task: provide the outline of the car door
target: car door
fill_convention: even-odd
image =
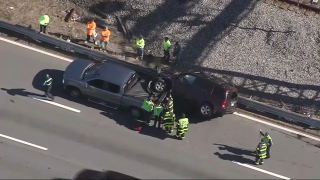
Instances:
[[[115,108],[119,107],[121,104],[121,98],[122,96],[121,89],[120,85],[115,84],[110,82],[104,81],[104,84],[101,91],[101,99],[106,103],[105,105],[110,107]]]
[[[196,77],[191,74],[185,73],[184,74],[180,74],[177,78],[174,83],[173,90],[173,94],[176,96],[183,98],[186,94],[185,94],[187,90],[192,84]]]
[[[88,80],[85,85],[81,91],[83,95],[90,98],[91,99],[99,99],[100,93],[100,91],[98,90],[102,89],[104,82],[103,80],[99,79],[90,79],[92,80]]]

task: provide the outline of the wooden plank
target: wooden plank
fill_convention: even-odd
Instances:
[[[290,7],[289,5],[288,10],[293,11],[298,11],[298,6],[294,5],[295,4],[290,4]]]
[[[284,9],[288,9],[290,5],[290,4],[286,2],[283,2],[280,6],[280,8]]]
[[[307,10],[304,14],[308,16],[314,16],[315,14],[315,12],[311,10]]]
[[[274,2],[274,6],[279,7],[280,7],[283,2],[284,1],[279,0],[275,0]]]
[[[116,21],[117,19],[118,24],[120,27],[125,37],[129,37],[127,35],[127,32],[124,26],[120,17],[118,16],[116,16]]]
[[[266,0],[265,3],[269,4],[273,4],[274,0]]]

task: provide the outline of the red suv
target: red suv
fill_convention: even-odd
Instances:
[[[201,72],[186,72],[172,75],[165,72],[161,72],[158,78],[152,82],[151,86],[153,90],[159,93],[167,89],[172,89],[172,94],[174,99],[178,99],[182,100],[183,104],[195,109],[199,112],[201,116],[206,117],[210,117],[215,114],[219,115],[230,114],[236,111],[237,105],[238,96],[237,89],[232,85],[215,77],[209,75]]]

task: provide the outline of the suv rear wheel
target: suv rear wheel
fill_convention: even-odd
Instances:
[[[199,108],[201,116],[206,117],[211,117],[213,114],[213,110],[214,110],[212,105],[208,103],[204,103],[202,104],[201,104]]]

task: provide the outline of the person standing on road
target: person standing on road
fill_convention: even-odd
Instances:
[[[137,56],[137,57],[141,62],[143,59],[144,51],[145,41],[142,35],[140,35],[136,40]]]
[[[264,163],[263,160],[264,159],[268,156],[266,156],[267,154],[267,145],[265,144],[263,139],[261,139],[261,141],[258,145],[256,149],[256,158],[255,163],[258,165],[262,165]]]
[[[173,119],[175,122],[175,117],[174,108],[173,99],[171,95],[172,94],[168,94],[165,100],[165,105],[167,108],[172,114]]]
[[[45,14],[41,16],[39,20],[40,28],[40,33],[46,33],[46,29],[50,22],[50,18],[48,14]]]
[[[144,100],[142,107],[142,109],[144,109],[143,117],[144,121],[147,125],[150,125],[150,121],[153,114],[154,105],[153,101],[153,97],[149,97],[148,99]]]
[[[185,134],[188,130],[188,126],[189,122],[188,118],[186,118],[184,112],[183,114],[182,112],[181,117],[178,121],[176,127],[177,128],[176,137],[183,139],[185,138]]]
[[[263,137],[263,140],[264,142],[267,146],[267,152],[266,159],[269,159],[270,157],[270,149],[273,144],[272,138],[271,137],[268,132],[265,133],[264,134],[260,128],[260,135],[264,136]]]
[[[165,37],[165,39],[163,43],[164,53],[164,58],[167,63],[170,61],[170,53],[171,43],[168,37]]]
[[[158,123],[158,129],[162,128],[161,127],[161,117],[163,109],[163,107],[161,105],[157,104],[154,106],[154,117],[155,115],[154,125],[152,126],[156,127]]]
[[[172,113],[170,111],[168,108],[169,107],[166,107],[163,114],[162,119],[163,126],[165,127],[165,131],[168,133],[172,133],[173,131],[174,122]]]
[[[106,27],[101,31],[101,35],[102,39],[101,37],[100,48],[101,46],[100,51],[103,50],[101,51],[105,52],[107,47],[109,43],[111,32],[108,27]]]
[[[91,20],[87,23],[87,37],[85,43],[89,42],[91,37],[92,37],[92,38],[94,42],[95,45],[96,43],[96,35],[95,37],[96,31],[96,24],[93,19]]]
[[[175,65],[179,65],[178,64],[180,60],[182,50],[181,46],[177,41],[174,46],[174,50],[173,55],[175,58],[176,56]]]
[[[46,85],[46,90],[45,95],[46,97],[52,99],[53,101],[54,97],[51,95],[51,91],[53,79],[47,74],[46,77],[46,79],[44,83],[43,84],[45,87]]]

